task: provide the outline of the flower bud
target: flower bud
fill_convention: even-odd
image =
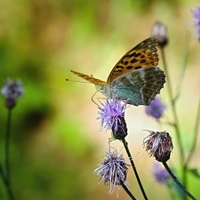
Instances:
[[[97,119],[101,121],[101,129],[112,130],[113,136],[117,139],[123,139],[127,134],[127,128],[124,116],[125,114],[126,104],[127,106],[126,102],[121,101],[118,99],[106,99],[106,100],[103,105],[102,103],[100,108],[100,106],[98,106],[99,112],[98,111],[99,116]]]
[[[152,31],[151,35],[156,37],[157,41],[158,41],[158,45],[162,48],[163,47],[168,43],[167,30],[166,26],[160,22],[155,22],[153,26],[152,27]]]
[[[105,185],[110,184],[110,191],[108,192],[112,193],[114,191],[114,187],[112,186],[118,186],[124,184],[126,184],[126,180],[129,163],[128,165],[122,155],[119,156],[117,152],[117,151],[110,152],[110,151],[111,150],[107,151],[107,155],[106,158],[104,158],[103,162],[99,164],[99,166],[94,172],[101,177],[101,181],[104,182]]]
[[[172,139],[170,135],[166,131],[162,132],[147,131],[151,134],[145,138],[143,142],[143,144],[146,149],[146,150],[150,156],[154,156],[157,161],[161,162],[165,162],[168,160],[169,160],[171,153],[173,149]]]
[[[112,128],[112,133],[114,137],[115,138],[121,140],[119,139],[124,139],[127,135],[127,128],[126,123],[124,117],[119,116],[118,118],[120,119],[116,122],[118,124],[113,125]]]
[[[12,109],[16,104],[16,100],[22,96],[24,92],[24,91],[21,81],[16,81],[8,79],[5,84],[1,91],[2,95],[4,96],[6,100],[5,104],[8,109]]]

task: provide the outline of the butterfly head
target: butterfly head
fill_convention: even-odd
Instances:
[[[100,92],[104,95],[109,98],[112,98],[113,94],[112,96],[112,89],[106,84],[99,84],[95,85],[95,86],[98,92]]]

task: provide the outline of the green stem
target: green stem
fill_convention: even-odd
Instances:
[[[169,87],[167,87],[169,95],[172,110],[174,121],[174,125],[173,123],[176,133],[176,135],[179,147],[180,158],[181,166],[183,166],[182,171],[183,184],[184,184],[186,188],[187,180],[186,173],[187,171],[185,167],[184,166],[184,152],[182,144],[180,131],[178,117],[175,104],[176,104],[174,97],[173,99],[172,88],[170,78],[168,71],[168,69],[165,56],[164,49],[165,48],[161,48],[161,53],[163,61],[164,71],[165,71],[168,84],[166,85]],[[185,196],[184,194],[184,199],[186,200],[187,198],[186,194]]]
[[[9,155],[10,139],[10,135],[11,119],[11,109],[8,109],[8,113],[7,124],[6,128],[5,143],[5,170],[7,178],[8,183],[10,184],[10,170],[9,159]]]
[[[136,200],[136,199],[130,191],[123,182],[122,184],[121,182],[121,185],[126,192],[130,197],[132,200]]]
[[[196,199],[193,195],[189,193],[185,187],[181,184],[177,178],[172,172],[168,166],[166,162],[162,162],[165,168],[168,172],[174,181],[186,195],[189,195],[187,196],[194,200],[196,200]]]
[[[185,163],[184,162],[184,156],[182,144],[181,139],[179,126],[177,113],[173,97],[171,83],[169,75],[167,66],[164,52],[164,48],[161,48],[161,53],[163,61],[164,70],[166,74],[167,82],[168,83],[167,86],[169,87],[167,87],[170,99],[172,110],[174,118],[174,125],[176,132],[176,134],[177,138],[180,151],[181,160],[181,164]]]
[[[199,128],[200,114],[200,100],[199,98],[199,103],[197,111],[197,115],[194,129],[194,134],[193,143],[190,151],[187,157],[183,167],[184,167],[185,175],[183,178],[183,183],[185,183],[185,188],[187,185],[186,186],[187,182],[187,177],[186,175],[188,168],[189,163],[193,155],[194,151],[196,147],[198,132]]]
[[[122,140],[123,143],[128,156],[132,167],[136,177],[138,183],[142,193],[145,200],[149,200],[148,199],[144,190],[138,174],[133,160],[130,152],[128,146],[128,144],[124,138]]]
[[[184,58],[182,68],[178,79],[176,91],[176,96],[180,96],[179,95],[181,88],[181,87],[185,73],[188,59],[189,58],[189,54],[190,38],[190,33],[187,33],[186,37],[185,48],[184,48],[185,50],[183,58]]]
[[[11,183],[10,172],[9,157],[10,141],[10,134],[11,122],[11,118],[12,110],[10,109],[8,109],[8,114],[6,127],[5,144],[5,170],[4,172],[2,166],[0,166],[0,172],[5,185],[7,189],[7,192],[9,196],[10,200],[14,200],[14,199],[11,188]]]
[[[193,155],[194,151],[196,147],[198,132],[200,124],[199,122],[200,120],[200,98],[199,100],[197,112],[197,115],[195,124],[194,129],[194,137],[192,146],[188,156],[185,162],[186,167],[187,166],[191,159]]]
[[[3,170],[1,163],[0,166],[0,173],[3,181],[6,187],[8,195],[10,199],[10,200],[14,200],[14,198],[10,187],[9,183],[7,179],[7,175],[6,177],[5,174]]]

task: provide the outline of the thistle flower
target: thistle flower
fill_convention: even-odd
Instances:
[[[193,25],[196,29],[196,36],[200,41],[200,7],[195,8],[197,9],[191,10],[191,12],[193,16]]]
[[[98,165],[99,166],[94,172],[101,177],[101,183],[102,181],[105,185],[109,184],[110,186],[109,194],[110,193],[114,192],[115,186],[119,186],[126,183],[127,172],[129,164],[128,165],[122,155],[118,155],[117,151],[110,152],[110,149],[107,153],[106,158],[104,158],[103,162]]]
[[[105,103],[100,105],[102,105],[102,107],[98,106],[99,112],[98,111],[99,116],[97,119],[101,121],[101,129],[105,129],[108,130],[112,129],[113,136],[117,139],[121,139],[125,137],[127,134],[127,130],[126,123],[124,117],[124,115],[126,107],[126,102],[123,102],[117,99],[106,99]]]
[[[150,156],[154,156],[157,161],[161,162],[165,162],[168,160],[169,160],[171,153],[173,149],[172,139],[168,133],[166,131],[162,132],[157,132],[146,130],[151,134],[145,138],[143,142],[144,148],[145,146],[146,150]]]
[[[152,172],[154,176],[155,179],[158,183],[165,184],[168,179],[170,176],[166,169],[162,168],[161,167],[157,162],[153,164],[153,168]]]
[[[165,109],[166,109],[166,105],[162,103],[160,99],[158,98],[154,98],[156,99],[152,100],[149,106],[146,106],[145,110],[146,114],[153,117],[157,119],[161,118]]]
[[[157,23],[156,21],[152,27],[152,31],[151,35],[156,37],[157,41],[158,41],[158,45],[161,47],[163,47],[168,43],[167,30],[166,26],[160,22],[157,21]]]
[[[8,79],[5,84],[1,91],[2,95],[6,98],[6,103],[5,103],[7,108],[10,109],[11,109],[15,106],[16,102],[16,100],[22,96],[24,92],[23,86],[20,80],[15,81],[10,79]]]

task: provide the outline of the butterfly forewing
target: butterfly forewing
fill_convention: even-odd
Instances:
[[[122,75],[127,73],[132,72],[138,69],[142,68],[146,68],[156,66],[158,65],[158,60],[159,60],[156,47],[157,45],[157,41],[155,37],[150,37],[137,45],[125,54],[118,62],[114,67],[109,76],[107,80],[107,84],[111,84],[113,80]]]
[[[87,75],[82,73],[71,70],[71,72],[80,77],[91,83],[92,83],[96,85],[104,85],[107,83],[99,79],[97,79],[92,76]]]

